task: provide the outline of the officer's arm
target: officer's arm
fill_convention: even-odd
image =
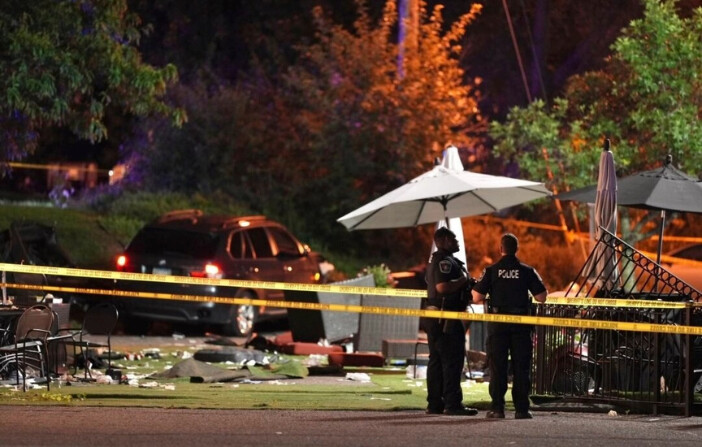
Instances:
[[[449,281],[436,284],[436,289],[439,293],[444,295],[453,293],[460,290],[466,283],[468,279],[467,275],[464,273],[463,275],[455,279]]]
[[[473,289],[472,292],[473,303],[478,304],[484,303],[486,295],[476,291],[477,290]]]
[[[546,301],[547,295],[547,291],[542,291],[544,292],[534,295],[534,299],[540,303],[544,303]]]
[[[477,282],[473,287],[471,292],[472,294],[473,303],[478,304],[484,303],[486,296],[489,291],[488,283],[490,276],[488,273],[489,268],[485,268]]]
[[[530,290],[538,290],[543,289],[543,291],[537,294],[532,294],[535,300],[540,303],[545,303],[547,296],[547,290],[540,276],[536,270],[532,270]]]

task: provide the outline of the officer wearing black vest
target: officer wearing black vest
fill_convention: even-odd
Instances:
[[[427,413],[469,416],[479,414],[476,409],[462,406],[463,396],[460,383],[465,359],[465,326],[461,320],[428,318],[423,321],[427,335],[429,351],[429,360],[427,368]],[[455,234],[447,228],[442,227],[435,232],[434,239],[437,250],[432,254],[427,270],[426,277],[428,288],[428,299],[426,308],[430,310],[465,311],[469,302],[468,294],[464,293],[470,278],[463,262],[452,255],[460,249]]]
[[[487,353],[490,372],[489,392],[492,400],[491,409],[485,416],[489,418],[504,418],[505,396],[508,386],[508,359],[511,355],[513,373],[512,397],[515,408],[515,419],[531,419],[529,395],[531,384],[530,374],[532,357],[532,325],[513,323],[487,323]],[[516,255],[518,248],[518,239],[512,234],[504,234],[501,239],[501,250],[502,258],[496,263],[486,268],[472,291],[473,301],[481,304],[489,294],[488,312],[496,314],[529,315],[532,303],[529,293],[540,303],[546,302],[547,290],[541,278],[534,268],[520,262]]]

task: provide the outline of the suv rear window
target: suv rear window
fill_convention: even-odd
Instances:
[[[215,256],[217,247],[217,236],[207,233],[187,231],[177,229],[145,228],[137,234],[128,247],[127,252],[135,254],[144,254],[158,256],[168,254],[184,255],[196,259],[210,259]]]

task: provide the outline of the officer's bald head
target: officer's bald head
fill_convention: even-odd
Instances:
[[[518,240],[515,234],[507,233],[502,236],[501,241],[501,248],[502,252],[506,255],[515,255],[518,249]]]

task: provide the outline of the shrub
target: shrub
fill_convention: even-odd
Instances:
[[[500,237],[507,232],[511,232],[519,238],[519,250],[517,254],[521,261],[535,268],[542,277],[549,291],[562,290],[569,282],[573,280],[585,261],[578,246],[564,242],[562,233],[544,230],[535,229],[522,225],[518,221],[507,219],[495,219],[488,217],[463,219],[463,230],[467,248],[468,267],[472,275],[479,276],[484,268],[500,259]]]
[[[380,265],[367,266],[361,271],[361,276],[370,274],[374,276],[375,287],[386,288],[393,287],[390,276],[391,272],[390,268],[384,264],[378,264]]]
[[[144,223],[142,220],[123,215],[105,215],[107,216],[97,218],[100,226],[118,240],[123,247],[127,245],[128,243],[143,225]]]
[[[84,201],[84,205],[100,213],[99,223],[104,229],[115,236],[122,244],[126,244],[144,224],[167,212],[179,209],[201,209],[204,213],[219,214],[246,215],[252,214],[250,210],[244,206],[234,202],[224,194],[215,193],[206,197],[199,194],[190,196],[178,193],[162,193],[122,191],[111,189]]]

